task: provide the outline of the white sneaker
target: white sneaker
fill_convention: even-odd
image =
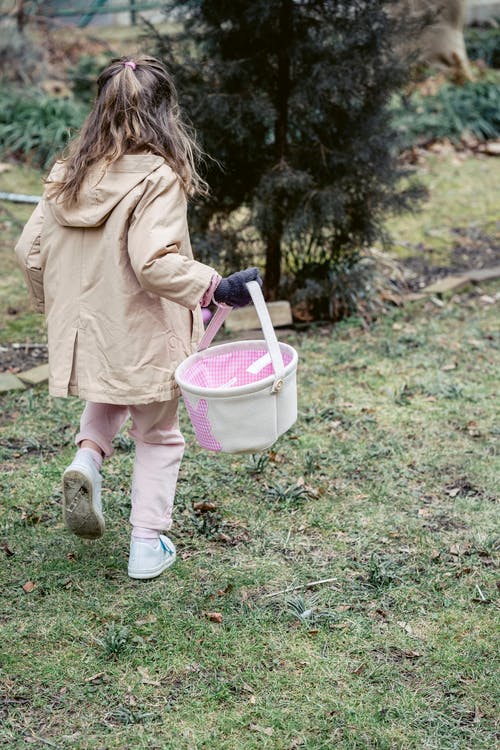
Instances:
[[[101,486],[102,480],[101,475],[91,457],[83,453],[77,455],[73,461],[63,473],[63,515],[66,526],[75,535],[88,539],[94,539],[100,537],[103,533],[106,526],[102,512],[101,495]]]
[[[153,578],[159,575],[174,563],[176,558],[176,551],[173,543],[166,535],[160,535],[158,543],[154,546],[146,542],[132,538],[131,540],[129,560],[128,565],[128,574],[131,578],[138,579],[146,579]]]

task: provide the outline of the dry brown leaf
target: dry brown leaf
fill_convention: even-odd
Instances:
[[[422,653],[416,651],[406,650],[401,652],[403,654],[405,658],[410,659],[418,659],[422,657]]]
[[[86,679],[85,682],[94,683],[96,683],[101,682],[106,673],[102,672],[99,672]]]
[[[145,625],[148,624],[153,624],[157,622],[157,616],[151,613],[143,618],[136,621],[135,624],[139,626]]]
[[[153,679],[149,672],[147,668],[138,666],[137,670],[141,676],[141,683],[147,685],[155,686],[160,688],[161,684],[158,680]]]
[[[218,612],[206,612],[205,615],[208,620],[212,622],[218,623],[222,623],[223,619],[222,614]]]
[[[351,670],[351,674],[360,675],[364,672],[366,668],[366,664],[362,663],[360,665],[353,670]]]
[[[418,516],[421,517],[429,517],[432,515],[432,511],[430,508],[426,507],[422,507],[418,509]]]
[[[452,545],[449,550],[449,553],[456,556],[465,555],[469,553],[471,549],[471,545],[466,542],[461,543],[457,543]]]
[[[485,715],[480,709],[476,704],[473,722],[475,723],[479,723],[479,722]]]
[[[272,736],[274,733],[274,731],[272,727],[263,727],[260,725],[255,724],[251,724],[248,728],[252,731],[257,732],[264,734],[268,736]]]
[[[28,581],[23,584],[23,590],[27,593],[31,593],[34,589],[36,585],[33,581]]]
[[[230,583],[223,589],[218,589],[217,591],[217,595],[220,596],[224,596],[228,594],[233,590],[234,586]]]
[[[398,621],[397,624],[409,635],[413,635],[413,630],[410,624],[406,622],[402,621]]]
[[[218,507],[215,503],[209,502],[201,501],[199,502],[193,502],[192,506],[194,511],[198,513],[204,513],[216,511]]]

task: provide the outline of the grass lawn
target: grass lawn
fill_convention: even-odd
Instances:
[[[390,250],[399,257],[423,256],[430,265],[449,264],[454,250],[461,247],[465,249],[482,238],[491,244],[500,244],[500,230],[498,206],[498,185],[500,181],[500,161],[490,157],[461,158],[457,155],[447,153],[443,155],[430,155],[418,169],[418,174],[428,191],[428,197],[414,214],[395,217],[388,221],[388,229],[392,236],[393,244]]]
[[[203,748],[270,750],[490,750],[497,743],[498,687],[498,512],[498,411],[494,402],[498,374],[498,319],[491,284],[445,301],[444,306],[419,302],[391,312],[367,329],[356,319],[287,336],[299,352],[299,420],[273,449],[258,456],[214,456],[197,449],[183,407],[182,416],[188,447],[181,474],[172,533],[180,557],[172,570],[152,582],[136,582],[127,577],[129,489],[134,446],[125,431],[117,441],[117,451],[103,471],[107,535],[92,544],[69,535],[62,525],[60,475],[73,453],[72,440],[82,406],[77,400],[51,399],[45,386],[1,397],[0,432],[0,594],[0,740],[11,749],[48,747],[81,750],[197,750]],[[13,238],[28,209],[2,208],[3,232],[0,249],[0,342],[39,339],[43,329],[25,301],[21,279],[10,254]],[[27,193],[32,174],[19,175],[18,191]]]

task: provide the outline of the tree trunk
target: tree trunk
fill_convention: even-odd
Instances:
[[[281,244],[282,228],[278,226],[277,231],[267,237],[266,250],[266,265],[264,285],[264,293],[267,299],[271,301],[277,299],[281,273]]]
[[[290,48],[293,30],[293,0],[283,0],[281,4],[279,22],[278,61],[276,96],[276,118],[274,126],[275,153],[277,167],[286,159],[287,148],[288,115],[290,91]],[[283,223],[279,215],[280,207],[276,206],[275,229],[266,237],[266,252],[265,291],[269,299],[276,299],[279,287],[281,275],[281,259],[282,251],[281,244],[283,229]]]
[[[26,16],[25,15],[25,0],[17,0],[15,10],[16,21],[17,29],[20,34],[23,34],[24,30],[25,20]]]

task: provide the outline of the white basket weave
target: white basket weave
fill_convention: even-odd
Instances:
[[[209,450],[233,453],[254,452],[268,448],[293,425],[297,417],[297,400],[296,375],[298,356],[294,348],[277,340],[259,284],[255,281],[247,283],[264,335],[264,340],[238,341],[207,348],[230,311],[229,306],[219,306],[202,339],[197,351],[178,366],[175,377],[180,388],[199,444]]]

